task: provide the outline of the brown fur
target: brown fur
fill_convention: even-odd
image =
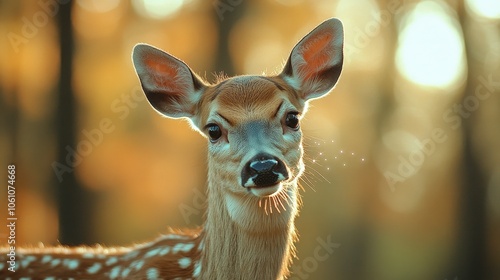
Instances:
[[[23,277],[31,277],[31,279],[44,279],[48,277],[56,277],[53,279],[109,279],[113,269],[118,266],[122,268],[116,279],[146,279],[147,268],[158,268],[160,274],[158,279],[173,279],[177,277],[187,279],[192,277],[195,261],[199,260],[200,253],[199,244],[202,238],[199,231],[184,232],[181,238],[167,238],[163,236],[152,242],[136,245],[132,248],[122,247],[107,248],[102,246],[88,247],[75,247],[71,248],[63,246],[45,248],[41,246],[30,248],[25,247],[16,251],[16,272],[11,272],[5,268],[0,271],[0,279],[12,278],[10,279],[19,279]],[[192,249],[187,252],[180,252],[176,254],[169,254],[146,257],[152,249],[168,247],[172,248],[180,242],[185,243],[193,243]],[[191,264],[185,269],[179,268],[178,259],[184,256],[192,258]],[[6,248],[1,248],[0,261],[6,265]],[[89,273],[88,270],[97,263],[102,266],[97,273]],[[138,260],[145,260],[140,270],[135,270],[134,263]],[[133,267],[125,278],[120,275],[126,267]],[[69,261],[78,260],[78,265],[77,269],[71,269]],[[109,261],[116,256],[116,262]],[[26,262],[32,257],[32,261]],[[50,259],[45,257],[50,255]],[[56,264],[55,260],[59,260]]]

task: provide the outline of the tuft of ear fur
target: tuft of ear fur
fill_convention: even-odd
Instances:
[[[344,39],[342,22],[337,19],[333,18],[323,22],[303,38],[297,44],[293,49],[287,62],[280,76],[289,84],[301,93],[301,97],[306,100],[318,98],[329,92],[336,84],[340,76],[343,63],[343,45]]]
[[[152,107],[164,116],[175,118],[187,117],[190,118],[195,116],[198,103],[205,88],[204,84],[191,70],[185,63],[180,60],[161,50],[146,44],[139,44],[134,47],[132,57],[135,69],[147,98]]]

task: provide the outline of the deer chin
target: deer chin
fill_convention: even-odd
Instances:
[[[273,185],[262,187],[249,187],[248,190],[252,195],[259,197],[266,197],[273,196],[280,192],[283,188],[283,186],[281,182],[279,182]]]

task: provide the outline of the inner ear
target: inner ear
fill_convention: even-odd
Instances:
[[[195,89],[194,85],[189,79],[192,74],[191,72],[172,64],[168,65],[150,63],[160,68],[155,70],[156,77],[158,81],[158,86],[160,90],[176,95],[181,95],[192,89]],[[168,78],[172,76],[174,78]]]
[[[196,106],[204,89],[204,84],[191,70],[184,62],[158,49],[148,45],[140,44],[133,49],[133,60],[135,68],[141,82],[142,87],[150,104],[159,112],[165,116],[174,118],[185,117],[193,117],[196,113]]]
[[[329,46],[333,36],[332,32],[322,32],[303,43],[292,58],[298,66],[297,70],[300,76],[306,81],[313,79],[316,74],[330,68],[330,61],[332,56],[333,49]]]
[[[341,22],[337,19],[329,19],[321,24],[304,37],[293,49],[281,75],[283,79],[296,89],[300,91],[304,100],[321,97],[334,87],[341,73],[343,62],[343,27]]]

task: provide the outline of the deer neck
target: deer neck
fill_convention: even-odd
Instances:
[[[296,182],[286,187],[287,193],[274,198],[260,198],[248,195],[239,195],[222,191],[221,186],[215,186],[217,181],[220,185],[223,180],[209,180],[208,193],[208,206],[201,259],[202,267],[202,279],[281,279],[288,274],[289,263],[294,253],[294,241],[295,237],[294,220],[297,210]],[[280,198],[281,202],[276,199]]]

